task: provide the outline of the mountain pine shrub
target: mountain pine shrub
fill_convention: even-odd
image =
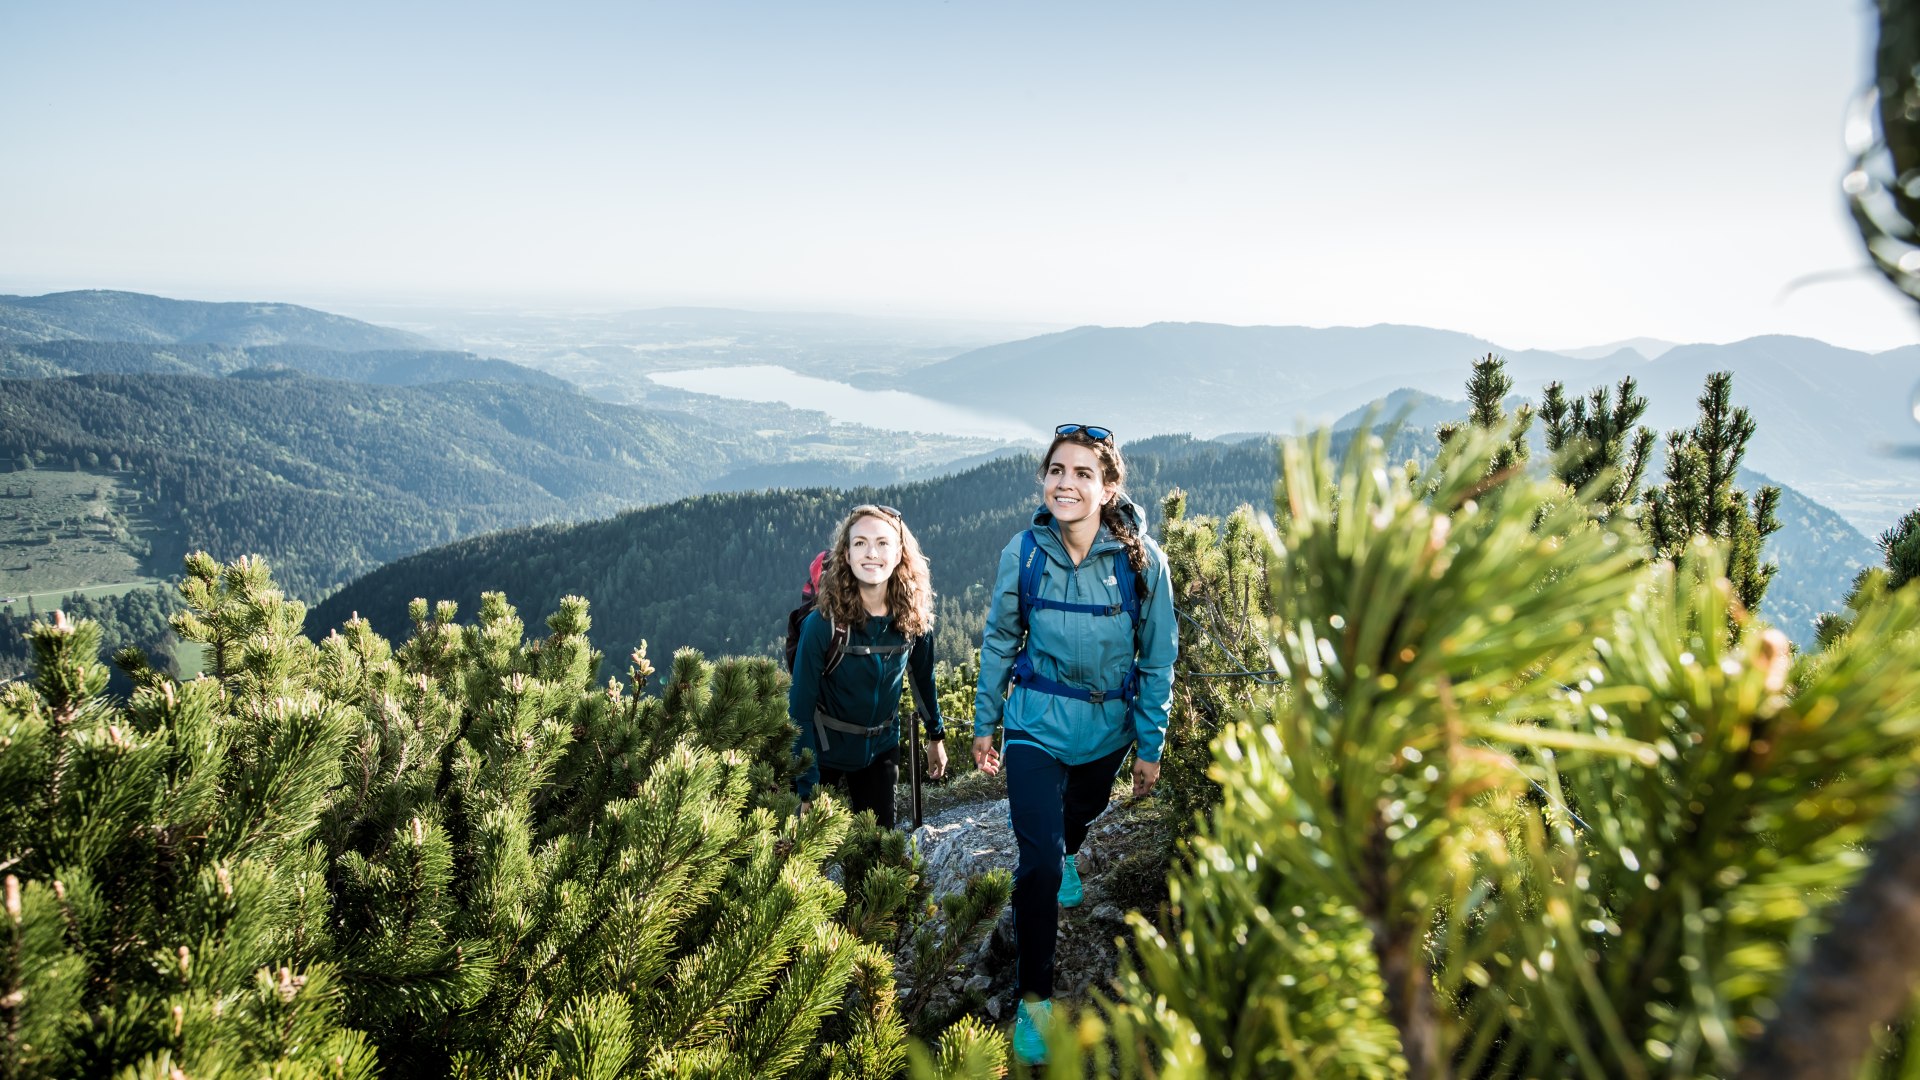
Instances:
[[[221,569],[202,559],[189,567],[195,592],[220,602],[189,616],[226,634],[226,679],[177,684],[151,675],[124,705],[105,699],[98,627],[59,616],[31,628],[35,676],[0,695],[0,864],[5,864],[5,968],[0,973],[0,1061],[7,1076],[204,1075],[373,1076],[374,1045],[346,1021],[350,986],[332,957],[324,858],[312,840],[356,718],[350,709],[315,692],[292,657],[314,651],[299,638],[299,617],[265,588],[265,567],[247,561]]]
[[[1535,414],[1533,406],[1521,404],[1511,416],[1505,410],[1505,400],[1513,386],[1512,378],[1506,373],[1504,358],[1490,353],[1474,362],[1466,387],[1470,414],[1465,422],[1441,424],[1434,432],[1442,446],[1469,427],[1503,432],[1503,444],[1488,461],[1489,474],[1499,474],[1524,465],[1531,454],[1527,434]]]
[[[1336,467],[1325,439],[1288,445],[1280,521],[1269,541],[1273,647],[1293,685],[1229,725],[1214,746],[1222,800],[1177,864],[1165,923],[1134,915],[1135,947],[1104,1010],[1057,1022],[1049,1077],[1078,1076],[1086,1066],[1127,1076],[1687,1077],[1734,1074],[1775,1024],[1798,957],[1859,876],[1868,849],[1914,782],[1920,694],[1920,597],[1906,589],[1869,608],[1826,663],[1795,671],[1777,632],[1734,633],[1748,613],[1717,546],[1699,540],[1673,562],[1642,563],[1630,522],[1592,519],[1555,482],[1511,475],[1493,499],[1480,486],[1503,442],[1497,432],[1465,432],[1417,476],[1387,464],[1380,441],[1362,437]]]
[[[1780,493],[1777,487],[1764,486],[1750,498],[1734,484],[1746,447],[1757,426],[1748,410],[1731,404],[1732,372],[1709,373],[1698,402],[1699,414],[1693,428],[1668,432],[1664,483],[1644,493],[1646,537],[1658,557],[1676,564],[1697,537],[1704,537],[1724,545],[1728,579],[1733,583],[1737,599],[1748,611],[1756,611],[1779,564],[1760,561],[1764,541],[1781,527],[1776,516]]]
[[[1598,512],[1608,515],[1625,511],[1639,499],[1643,480],[1656,440],[1653,430],[1638,423],[1650,404],[1629,375],[1617,384],[1617,392],[1605,386],[1592,388],[1585,397],[1567,398],[1562,383],[1550,382],[1544,389],[1540,409],[1547,449],[1553,456],[1553,473],[1576,492],[1601,483],[1593,501]]]
[[[1909,582],[1920,578],[1920,508],[1909,511],[1891,528],[1881,534],[1876,541],[1882,551],[1888,574],[1887,588],[1900,589]]]
[[[1164,547],[1173,584],[1180,637],[1168,734],[1162,757],[1163,797],[1183,833],[1220,801],[1220,787],[1210,776],[1213,741],[1230,717],[1261,699],[1282,682],[1273,671],[1263,628],[1270,612],[1265,543],[1251,509],[1244,507],[1223,519],[1187,516],[1184,493],[1176,489],[1163,501]]]
[[[133,663],[134,696],[124,703],[102,697],[97,628],[60,619],[34,627],[35,680],[0,692],[0,862],[6,870],[0,998],[5,1075],[454,1075],[895,1076],[905,1067],[904,1024],[895,1007],[892,956],[843,921],[847,893],[825,873],[850,829],[849,815],[828,796],[800,823],[771,809],[790,802],[793,770],[782,683],[771,662],[677,655],[656,694],[644,652],[636,654],[627,682],[597,686],[585,602],[565,600],[535,642],[498,594],[465,626],[451,605],[414,605],[415,636],[397,651],[358,621],[316,645],[299,635],[304,609],[283,599],[258,560],[224,565],[190,559],[179,633],[208,646],[210,677],[183,684]],[[914,912],[897,896],[877,919],[908,925]],[[866,871],[855,886],[870,908],[886,893]]]

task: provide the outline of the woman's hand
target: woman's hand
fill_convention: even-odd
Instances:
[[[995,749],[992,736],[976,737],[973,742],[973,756],[977,769],[988,775],[996,775],[1000,768],[1000,753]]]
[[[1132,795],[1137,798],[1150,793],[1157,783],[1160,775],[1160,762],[1146,762],[1136,759],[1133,768],[1133,776]]]
[[[931,779],[939,779],[947,773],[948,758],[945,740],[928,742],[926,747],[927,769],[927,776]]]

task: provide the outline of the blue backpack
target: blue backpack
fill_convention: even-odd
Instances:
[[[1021,560],[1019,583],[1020,617],[1022,630],[1030,629],[1031,611],[1048,609],[1079,613],[1097,617],[1115,617],[1127,613],[1136,631],[1141,620],[1140,605],[1141,584],[1137,573],[1128,562],[1124,550],[1112,552],[1114,579],[1120,593],[1120,602],[1112,605],[1078,604],[1042,598],[1039,589],[1046,559],[1039,549],[1034,532],[1030,527],[1022,535]],[[1130,703],[1137,694],[1138,665],[1132,666],[1119,688],[1108,690],[1091,690],[1062,683],[1035,673],[1024,641],[1014,660],[1011,680],[1014,685],[1048,694],[1100,704],[1111,698]]]

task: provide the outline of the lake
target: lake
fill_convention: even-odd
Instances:
[[[681,390],[740,400],[781,403],[795,408],[822,411],[837,421],[878,428],[1032,442],[1045,439],[1040,430],[1010,418],[994,416],[901,391],[874,391],[804,375],[773,365],[747,365],[652,373],[647,377],[657,384]]]

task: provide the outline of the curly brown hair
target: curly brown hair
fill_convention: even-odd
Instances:
[[[887,605],[895,628],[911,639],[929,634],[934,621],[933,594],[928,563],[911,531],[898,511],[872,503],[854,507],[835,528],[829,557],[823,569],[815,608],[836,624],[852,627],[862,626],[869,615],[860,597],[860,582],[855,578],[848,560],[851,528],[862,518],[873,517],[894,527],[900,538],[901,558],[887,584]]]
[[[1100,463],[1103,484],[1112,490],[1113,497],[1100,507],[1101,523],[1121,543],[1134,570],[1144,572],[1148,564],[1145,545],[1132,524],[1121,512],[1122,501],[1129,498],[1124,488],[1127,472],[1123,457],[1112,439],[1096,440],[1080,429],[1069,434],[1056,435],[1041,460],[1037,479],[1044,485],[1047,468],[1060,445],[1071,443],[1093,451]]]

